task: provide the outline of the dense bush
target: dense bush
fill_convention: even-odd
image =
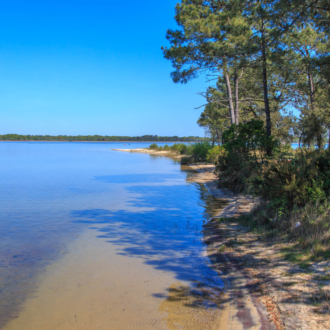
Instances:
[[[296,152],[295,156],[291,159],[279,159],[264,166],[263,170],[260,175],[253,179],[254,191],[264,199],[270,201],[270,204],[279,209],[287,210],[291,210],[296,206],[301,207],[311,203],[321,202],[330,196],[330,152],[322,150],[311,151],[305,150],[301,150]]]
[[[258,175],[262,169],[264,163],[270,159],[266,156],[269,148],[271,149],[273,155],[279,152],[279,143],[275,138],[267,139],[266,130],[262,121],[253,120],[247,123],[237,125],[233,125],[223,134],[224,142],[223,149],[221,149],[217,164],[217,170],[219,174],[219,178],[220,186],[239,192],[243,191],[247,192],[251,190],[251,179]]]
[[[193,157],[194,161],[198,162],[199,161],[206,161],[207,159],[208,152],[212,149],[212,146],[207,142],[200,142],[202,143],[197,143],[188,145],[186,153],[191,156]]]
[[[289,146],[282,146],[274,139],[267,139],[265,129],[261,121],[252,121],[246,124],[234,125],[224,134],[225,144],[219,150],[219,155],[217,165],[220,186],[239,192],[249,192],[259,196],[266,202],[269,210],[274,209],[279,216],[290,213],[293,209],[324,202],[330,197],[330,152],[326,150],[312,150],[302,149],[295,151]],[[267,148],[272,148],[272,157],[267,156]]]
[[[206,161],[210,163],[214,163],[214,164],[218,162],[219,157],[225,150],[223,146],[213,146],[208,152],[207,154]]]

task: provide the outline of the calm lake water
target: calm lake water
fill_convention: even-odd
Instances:
[[[117,152],[111,148],[136,148],[147,147],[151,143],[109,143],[1,142],[0,147],[0,234],[0,329],[214,329],[219,317],[218,300],[224,285],[218,274],[210,268],[203,241],[202,226],[219,205],[202,185],[186,182],[191,173],[174,160],[145,154]]]

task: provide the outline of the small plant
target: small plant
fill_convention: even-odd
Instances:
[[[218,248],[218,252],[223,253],[221,252],[225,252],[226,248],[226,246],[227,245],[223,244]]]
[[[316,275],[314,278],[315,280],[320,281],[330,281],[330,274],[325,274],[323,275]]]

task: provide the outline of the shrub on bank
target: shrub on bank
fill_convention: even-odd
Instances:
[[[210,149],[209,150],[206,157],[206,161],[210,163],[216,164],[218,160],[220,155],[221,155],[225,152],[225,148],[222,146],[216,145],[218,146],[214,146]]]
[[[180,143],[176,143],[174,144],[173,144],[171,148],[172,150],[181,154],[186,154],[188,148],[186,144]]]
[[[330,196],[330,154],[328,150],[310,150],[302,149],[295,152],[290,146],[282,146],[273,138],[267,140],[266,131],[262,122],[254,120],[246,124],[234,125],[224,134],[225,143],[219,154],[217,165],[220,186],[239,192],[248,192],[256,194],[264,200],[269,202],[269,206],[277,209],[290,211],[295,207],[303,207],[310,203],[322,202]],[[267,156],[268,147],[272,150],[271,156]]]
[[[187,164],[190,163],[194,162],[207,161],[207,157],[208,153],[212,148],[210,144],[206,142],[201,142],[203,143],[196,143],[187,145],[187,144],[180,143],[176,143],[171,146],[166,145],[163,147],[159,146],[155,143],[149,146],[149,150],[150,149],[161,151],[163,150],[167,151],[171,151],[183,155],[188,155],[186,162]]]
[[[330,195],[330,155],[329,151],[321,150],[312,151],[304,150],[299,150],[292,159],[279,159],[276,161],[265,165],[260,175],[254,178],[253,183],[254,191],[265,200],[269,200],[271,205],[275,208],[286,210],[292,210],[295,206],[299,207],[303,207],[309,203],[314,204],[325,201]]]
[[[203,162],[207,160],[207,156],[210,149],[211,151],[212,147],[208,142],[200,142],[202,143],[197,143],[188,145],[186,153],[191,156],[192,156],[195,162]]]
[[[262,121],[254,120],[247,123],[242,123],[238,125],[232,125],[227,131],[223,133],[224,145],[219,151],[219,155],[217,163],[217,170],[219,174],[219,182],[221,187],[228,188],[237,192],[251,192],[251,180],[260,174],[263,166],[269,159],[266,152],[270,149],[273,156],[279,152],[279,142],[273,138],[268,139],[265,127]]]

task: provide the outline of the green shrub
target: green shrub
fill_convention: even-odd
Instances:
[[[226,149],[222,146],[213,146],[208,152],[206,158],[207,162],[212,163],[217,163],[219,157],[225,150]]]
[[[229,152],[225,149],[219,156],[216,168],[219,175],[219,182],[220,186],[224,188],[228,188],[236,192],[251,192],[251,184],[250,182],[253,177],[258,174],[262,165],[257,161],[252,158],[246,158],[238,153]]]
[[[293,158],[295,156],[296,152],[292,147],[290,144],[286,144],[282,145],[279,145],[278,150],[277,157],[275,158],[281,159],[285,159],[283,158],[289,159]]]
[[[264,200],[269,200],[271,205],[279,209],[288,210],[292,210],[295,206],[302,207],[309,203],[315,203],[319,201],[324,201],[330,194],[330,155],[328,151],[319,150],[313,151],[302,150],[296,152],[295,158],[289,159],[281,159],[273,162],[264,167],[262,174],[254,179],[254,186],[255,190]]]
[[[187,145],[182,143],[176,143],[172,145],[171,149],[175,152],[177,152],[181,154],[186,154],[187,150]]]
[[[279,147],[279,141],[273,137],[267,138],[267,133],[263,121],[257,120],[252,120],[246,123],[241,123],[238,125],[231,125],[229,129],[223,133],[224,146],[229,152],[233,152],[238,153],[245,158],[249,158],[252,156],[255,158],[262,158],[262,160],[266,158],[267,151],[271,149],[271,154],[277,154]]]
[[[236,125],[232,125],[228,130],[223,133],[224,143],[223,147],[220,151],[217,163],[217,170],[219,174],[219,182],[221,187],[228,188],[237,192],[251,192],[253,187],[252,183],[255,177],[260,175],[263,167],[270,159],[267,155],[267,151],[270,149],[274,155],[279,153],[279,142],[273,138],[267,138],[267,134],[262,121],[254,120],[247,123]]]
[[[170,146],[166,144],[163,146],[159,146],[155,143],[154,143],[149,146],[149,149],[152,149],[160,151],[171,151],[176,152],[182,154],[186,154],[188,148],[186,144],[182,143],[176,143],[171,146]]]
[[[207,142],[200,142],[202,143],[197,143],[188,145],[186,153],[194,158],[194,161],[198,162],[199,161],[206,161],[208,152],[213,147]]]

